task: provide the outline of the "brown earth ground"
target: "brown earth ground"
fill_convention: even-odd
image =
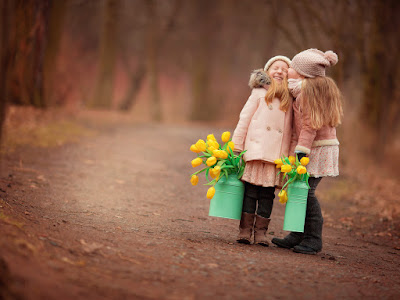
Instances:
[[[235,243],[239,221],[208,216],[209,201],[205,197],[207,187],[200,184],[194,188],[189,182],[189,175],[194,171],[189,162],[195,155],[187,150],[192,143],[210,133],[219,136],[221,132],[233,128],[209,127],[202,125],[179,125],[120,122],[118,118],[108,122],[100,122],[98,118],[78,120],[91,133],[75,142],[62,143],[56,147],[18,146],[14,151],[3,153],[0,174],[0,299],[290,299],[362,299],[367,298],[400,299],[400,274],[399,219],[393,208],[398,201],[397,179],[383,179],[371,181],[353,176],[345,168],[339,178],[323,180],[317,190],[325,220],[323,237],[324,245],[322,252],[315,256],[299,254],[285,249]],[[269,230],[270,238],[287,234],[282,230],[284,207],[276,200]]]

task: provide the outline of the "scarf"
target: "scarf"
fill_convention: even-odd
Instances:
[[[302,79],[298,78],[300,79],[288,79],[288,87],[290,92],[294,98],[297,98],[300,94],[301,93]]]

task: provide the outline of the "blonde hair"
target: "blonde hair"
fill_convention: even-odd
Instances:
[[[309,112],[310,118],[310,124],[313,129],[319,129],[325,125],[328,125],[332,127],[336,127],[340,124],[343,113],[342,104],[343,98],[341,92],[332,78],[319,76],[314,78],[307,78],[303,79],[301,91],[301,106],[303,111]]]
[[[288,88],[287,80],[285,78],[282,83],[278,83],[274,80],[272,79],[271,85],[269,87],[267,93],[265,97],[265,100],[267,104],[271,104],[274,98],[278,98],[280,101],[280,109],[285,112],[288,110],[290,103],[290,94]]]

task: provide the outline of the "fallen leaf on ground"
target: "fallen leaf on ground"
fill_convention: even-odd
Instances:
[[[36,253],[37,251],[36,247],[30,243],[22,239],[18,239],[16,240],[15,241],[16,245],[20,247],[20,248],[24,248],[29,250],[33,253]]]
[[[0,214],[0,220],[1,220],[8,224],[13,225],[17,227],[22,230],[22,228],[24,225],[24,223],[16,221],[12,219],[8,216],[4,214],[1,211]]]
[[[118,255],[121,259],[137,264],[142,264],[142,263],[132,258],[124,256],[120,253],[118,253]]]
[[[65,262],[72,265],[79,266],[81,267],[86,265],[86,262],[81,260],[79,261],[73,261],[66,257],[64,257],[61,259],[64,263]]]
[[[91,243],[87,243],[85,240],[81,239],[80,242],[82,245],[82,249],[83,247],[84,252],[88,254],[93,253],[102,248],[103,246],[104,245],[95,242]]]

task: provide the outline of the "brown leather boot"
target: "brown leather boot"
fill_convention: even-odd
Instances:
[[[242,212],[239,229],[239,234],[237,240],[237,242],[246,244],[250,244],[251,242],[251,238],[253,230],[255,214],[248,213]]]
[[[257,244],[264,246],[269,246],[269,243],[267,239],[267,231],[270,220],[269,218],[265,218],[258,215],[256,215],[256,221],[254,227],[254,243]]]

